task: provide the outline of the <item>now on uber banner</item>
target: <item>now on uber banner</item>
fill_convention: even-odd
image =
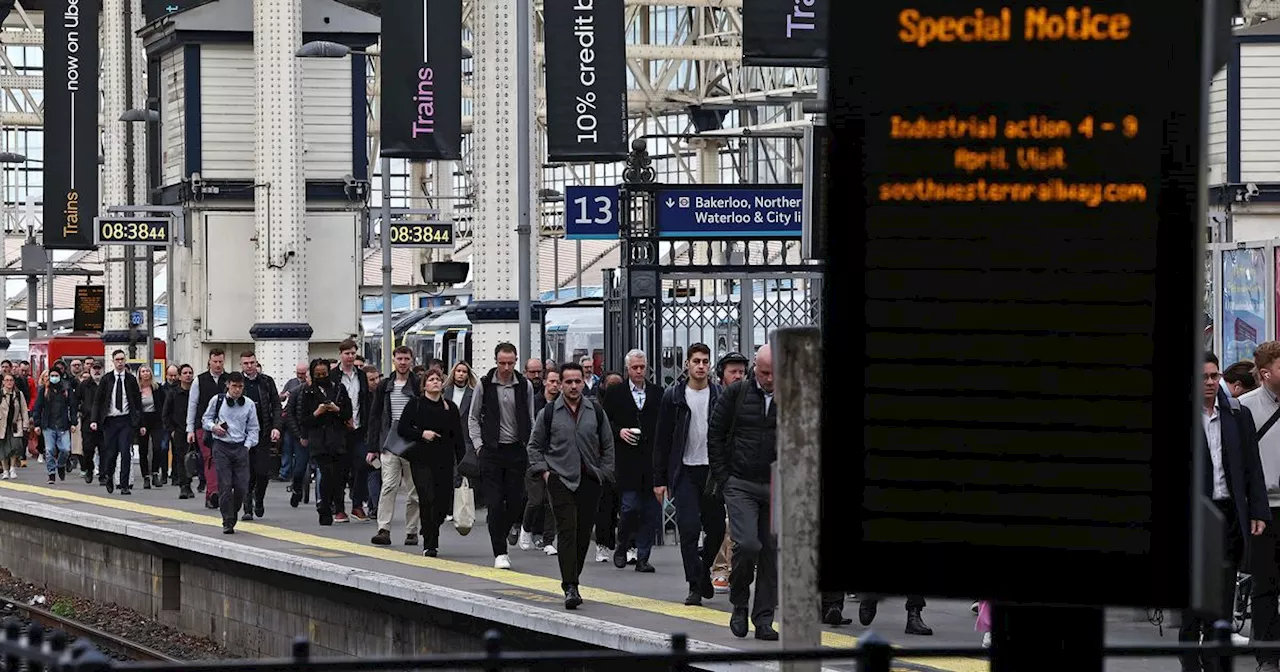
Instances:
[[[743,63],[750,66],[826,67],[828,58],[828,42],[829,0],[743,0]]]
[[[548,153],[550,161],[616,161],[627,157],[627,84],[625,57],[625,17],[624,0],[545,0],[544,15]]]

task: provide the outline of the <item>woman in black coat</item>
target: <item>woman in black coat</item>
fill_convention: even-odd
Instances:
[[[425,375],[423,382],[423,395],[411,398],[400,417],[397,430],[401,437],[413,443],[403,456],[410,462],[413,482],[418,494],[422,522],[423,556],[436,557],[438,553],[440,527],[452,510],[452,497],[455,465],[460,462],[464,454],[464,435],[457,407],[442,396],[444,376],[438,369],[431,369]]]
[[[345,386],[330,378],[330,366],[326,359],[314,359],[310,365],[310,384],[304,387],[299,394],[294,431],[308,449],[320,472],[321,494],[318,504],[319,524],[323,526],[332,525],[335,519],[346,521],[343,489],[347,479],[347,473],[344,467],[350,464],[346,451],[346,423],[352,416],[352,405]]]

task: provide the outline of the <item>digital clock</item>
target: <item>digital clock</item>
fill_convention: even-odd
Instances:
[[[94,219],[94,228],[95,244],[164,246],[170,242],[171,236],[170,220],[166,218],[144,218],[100,217]]]
[[[388,229],[391,245],[399,247],[453,248],[455,240],[454,232],[455,228],[454,222],[440,221],[428,221],[398,220],[390,223]]]

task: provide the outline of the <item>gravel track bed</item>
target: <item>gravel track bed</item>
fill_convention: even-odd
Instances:
[[[43,602],[35,605],[64,617],[123,638],[181,660],[216,660],[240,658],[208,638],[191,636],[126,608],[113,604],[102,604],[86,599],[49,590],[13,576],[7,568],[0,568],[0,595],[29,605],[34,597],[43,596]],[[21,614],[3,613],[1,617]]]

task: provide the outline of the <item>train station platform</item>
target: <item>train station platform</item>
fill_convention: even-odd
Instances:
[[[423,558],[420,548],[403,547],[403,497],[392,529],[394,545],[382,548],[369,543],[378,526],[371,521],[319,527],[313,504],[290,508],[284,483],[271,483],[263,519],[238,523],[235,535],[222,534],[219,514],[203,507],[203,499],[178,500],[178,488],[134,489],[132,496],[108,495],[103,487],[72,478],[53,486],[45,485],[43,465],[30,464],[14,481],[0,481],[0,514],[71,525],[69,536],[76,528],[125,536],[149,544],[176,549],[406,601],[532,632],[546,633],[594,647],[632,651],[670,648],[670,633],[686,633],[692,650],[777,648],[780,644],[734,638],[728,629],[730,608],[725,594],[694,608],[681,604],[686,591],[677,546],[655,546],[652,559],[657,573],[645,574],[589,560],[581,582],[585,604],[574,612],[563,609],[556,558],[537,551],[511,550],[512,570],[493,569],[483,511],[470,535],[460,536],[449,522],[442,527],[440,558]],[[924,613],[935,637],[913,637],[902,634],[905,618],[901,598],[882,601],[874,629],[896,645],[975,645],[979,640],[969,602],[932,601]],[[978,672],[989,667],[982,659],[953,658],[902,662],[902,669]],[[1156,641],[1156,628],[1115,617],[1109,625],[1109,640],[1128,643]],[[857,602],[848,602],[845,615],[855,619],[853,626],[823,629],[823,646],[852,648],[865,630],[856,623]],[[831,663],[827,669],[850,670],[853,663]]]

